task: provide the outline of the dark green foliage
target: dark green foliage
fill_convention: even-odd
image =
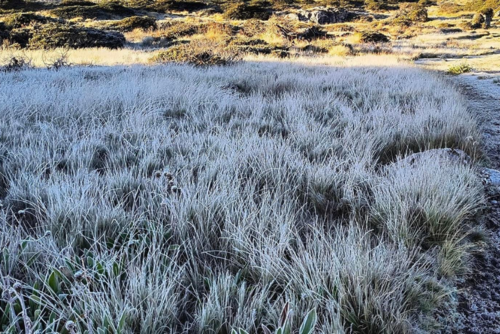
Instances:
[[[257,19],[249,19],[251,20],[247,20],[243,23],[242,30],[243,34],[250,37],[260,34],[265,32],[266,28],[266,24]]]
[[[93,6],[97,5],[95,3],[90,1],[76,0],[63,0],[61,3],[61,5],[68,6]]]
[[[487,17],[488,17],[492,18],[494,14],[494,12],[492,8],[486,7],[482,9],[478,12]]]
[[[445,14],[454,14],[459,12],[463,10],[464,8],[464,6],[463,6],[451,1],[447,1],[439,4],[439,12]]]
[[[188,63],[197,66],[224,65],[231,63],[231,60],[220,56],[216,54],[211,50],[195,50],[187,45],[179,45],[170,48],[164,51],[161,51],[151,58],[151,61],[155,63],[166,63],[170,62],[177,63]]]
[[[485,21],[484,16],[480,13],[475,13],[470,24],[471,24],[471,28],[474,29],[481,28]]]
[[[117,17],[124,17],[136,15],[135,14],[134,10],[125,7],[117,3],[111,2],[98,5],[88,6],[90,5],[78,5],[62,6],[51,10],[51,13],[56,16],[65,19],[70,19],[78,17],[85,19],[113,19]]]
[[[125,18],[111,25],[110,24],[110,28],[116,29],[120,31],[126,32],[131,31],[135,29],[143,29],[145,30],[150,28],[155,29],[157,28],[157,23],[155,18],[151,17],[146,17],[133,16],[131,17]]]
[[[500,0],[470,0],[465,6],[465,10],[478,12],[486,8],[490,8],[494,10],[500,8]]]
[[[387,10],[391,9],[391,5],[390,7],[387,2],[383,0],[365,0],[365,3],[366,9],[375,11],[382,10]]]
[[[30,62],[23,58],[20,58],[12,57],[6,65],[0,67],[0,72],[15,72],[20,71],[24,69],[28,69],[32,67],[31,66]],[[1,168],[1,163],[0,166]],[[0,172],[1,174],[1,169]]]
[[[28,46],[30,38],[32,37],[32,30],[27,28],[18,28],[20,29],[15,29],[11,30],[8,38],[12,46],[13,45],[17,45],[24,48]]]
[[[492,8],[486,7],[478,11],[473,17],[471,22],[470,23],[471,28],[474,29],[482,28],[487,29],[490,27],[492,18],[493,18],[494,12]]]
[[[274,50],[266,41],[258,39],[236,39],[231,41],[231,45],[236,47],[239,51],[243,53],[258,54],[271,54]]]
[[[394,24],[399,24],[409,26],[417,22],[426,22],[428,19],[428,15],[427,10],[425,6],[421,4],[402,4],[399,11],[396,15],[395,19],[391,22]]]
[[[29,47],[33,49],[49,49],[61,47],[70,48],[101,47],[111,48],[114,49],[123,47],[125,40],[124,36],[120,33],[116,32],[112,32],[89,28],[82,28],[73,26],[66,24],[64,25],[52,23],[35,28],[29,41]]]
[[[4,24],[8,29],[21,28],[29,25],[35,23],[46,24],[50,19],[40,15],[32,13],[17,13],[7,16],[4,20]]]
[[[389,38],[385,35],[381,33],[368,31],[363,31],[365,32],[361,32],[357,35],[359,36],[359,41],[363,43],[384,43],[389,42]]]
[[[196,1],[183,1],[167,0],[162,1],[158,1],[154,4],[146,7],[147,9],[159,11],[183,11],[194,12],[211,8],[208,4],[202,2]]]
[[[3,42],[3,40],[5,40],[9,38],[10,34],[7,28],[4,23],[0,22],[0,44],[4,43]]]
[[[241,20],[253,19],[266,20],[271,16],[270,4],[266,2],[256,2],[249,4],[242,2],[238,3],[231,4],[225,8],[224,12],[224,16],[226,19]]]
[[[162,34],[163,32],[163,37],[170,39],[178,38],[180,37],[193,35],[199,32],[199,26],[188,23],[181,21],[172,21],[174,22],[169,22],[161,26]]]
[[[5,9],[12,9],[19,8],[25,5],[25,1],[23,0],[0,0],[0,8]]]

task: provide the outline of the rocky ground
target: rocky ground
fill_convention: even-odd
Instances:
[[[483,148],[487,156],[484,165],[492,169],[485,168],[483,173],[490,204],[487,215],[484,220],[485,226],[489,239],[485,248],[474,255],[472,273],[465,278],[459,285],[459,309],[461,316],[458,323],[456,333],[500,333],[500,198],[500,174],[495,170],[500,170],[500,86],[493,80],[485,80],[475,75],[462,75],[454,78],[468,100],[471,111],[476,115],[480,123],[483,134]]]

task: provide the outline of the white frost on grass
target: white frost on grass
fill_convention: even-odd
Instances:
[[[400,155],[433,148],[458,147],[475,156],[476,123],[466,110],[461,96],[440,77],[391,60],[394,66],[377,66],[367,57],[364,63],[349,61],[335,64],[267,61],[247,62],[230,67],[198,68],[179,66],[95,68],[68,68],[57,71],[33,70],[0,74],[0,169],[5,196],[0,217],[0,247],[10,253],[9,262],[0,263],[0,282],[19,280],[31,288],[38,279],[44,283],[56,269],[69,275],[56,290],[43,287],[43,309],[34,321],[42,328],[62,326],[66,320],[73,320],[80,330],[106,328],[138,333],[226,333],[238,326],[254,333],[261,324],[276,326],[283,303],[290,302],[296,325],[312,307],[318,310],[320,332],[403,333],[428,328],[434,311],[444,305],[451,282],[439,281],[442,265],[449,277],[463,269],[466,253],[462,241],[466,223],[482,206],[481,184],[470,167],[443,165],[424,159],[417,166],[391,165]],[[438,252],[443,245],[456,245],[455,252]],[[11,327],[19,324],[17,318],[9,319]],[[9,301],[3,300],[0,305],[4,311]],[[19,247],[29,237],[28,247]]]

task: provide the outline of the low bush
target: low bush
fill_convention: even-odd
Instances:
[[[50,19],[46,17],[32,13],[15,13],[17,14],[12,14],[5,17],[4,22],[5,26],[9,29],[20,28],[28,26],[35,23],[42,24],[47,23]]]
[[[227,19],[234,20],[246,20],[251,19],[268,20],[271,15],[270,4],[266,2],[256,2],[249,4],[243,2],[231,4],[225,8],[223,16]]]
[[[12,57],[6,64],[0,67],[0,72],[15,72],[27,69],[32,68],[30,60],[23,58],[16,57]],[[6,177],[5,171],[2,167],[2,162],[0,159],[0,199],[2,196],[2,188],[6,187],[5,183]]]
[[[14,9],[21,8],[25,5],[25,1],[23,0],[0,0],[0,9]]]
[[[193,35],[199,32],[199,25],[186,22],[182,21],[167,21],[169,22],[163,23],[159,26],[158,33],[163,37],[171,39],[176,38]]]
[[[29,48],[36,49],[70,48],[102,47],[114,49],[124,47],[125,39],[122,33],[106,31],[96,29],[76,27],[68,24],[64,25],[51,23],[46,25],[41,26],[34,29],[29,40]]]
[[[211,65],[225,65],[227,64],[226,60],[214,54],[209,50],[193,53],[191,48],[187,47],[183,45],[179,45],[170,48],[165,51],[161,51],[152,57],[150,60],[155,63],[166,63],[170,62],[175,63],[186,63],[198,66]]]
[[[426,7],[420,4],[400,4],[400,9],[392,21],[393,24],[397,24],[409,26],[417,22],[426,22],[428,19],[428,13]]]
[[[264,33],[266,30],[266,24],[263,22],[257,19],[248,19],[250,20],[245,20],[242,26],[242,30],[241,30],[244,35],[251,37]]]
[[[95,2],[82,0],[63,0],[62,2],[61,0],[61,5],[66,6],[95,6],[96,4]]]
[[[452,65],[447,69],[447,73],[453,75],[457,75],[470,72],[472,71],[472,67],[469,64],[465,63],[461,63],[456,65]]]
[[[79,5],[61,6],[50,11],[51,14],[64,19],[71,19],[75,18],[80,17],[84,19],[98,19],[102,20],[107,19],[114,19],[117,17],[123,17],[136,15],[135,14],[134,10],[131,9],[114,2],[107,2],[105,3],[91,6],[87,5]]]
[[[456,3],[452,1],[447,1],[439,4],[439,8],[438,9],[440,14],[455,14],[460,12],[464,10],[464,6]]]
[[[500,0],[471,0],[465,4],[465,10],[471,11],[478,12],[484,9],[485,8],[500,9]]]
[[[236,27],[226,23],[210,22],[209,23],[203,24],[198,27],[198,32],[202,34],[207,38],[213,40],[220,40],[225,41],[236,32]]]
[[[7,40],[8,39],[10,35],[9,31],[3,22],[0,22],[0,46],[3,42],[3,40]]]
[[[23,48],[28,46],[30,38],[32,37],[32,34],[33,30],[28,28],[17,28],[19,29],[14,29],[10,31],[8,38],[9,43],[11,47],[18,47]]]
[[[204,10],[211,8],[208,4],[203,2],[197,1],[184,1],[168,0],[163,1],[158,1],[154,4],[146,6],[147,9],[158,11],[181,11],[194,12]]]
[[[377,32],[367,31],[363,31],[365,32],[359,32],[354,34],[354,36],[357,42],[362,43],[385,43],[390,41],[389,37],[381,33]]]
[[[491,8],[484,8],[479,11],[475,13],[470,23],[470,28],[475,29],[481,28],[486,29],[490,28],[491,23],[494,13],[493,9]]]
[[[230,41],[230,46],[237,48],[238,52],[244,54],[244,53],[253,54],[270,54],[276,50],[265,41],[260,39],[237,38]]]
[[[205,41],[192,41],[191,43],[174,46],[166,50],[159,52],[150,59],[151,62],[156,63],[187,63],[197,66],[228,65],[234,63],[238,58],[238,53],[236,48],[231,48],[226,45],[219,45],[215,43],[208,43]]]
[[[353,49],[351,45],[345,44],[347,45],[336,45],[332,47],[328,50],[328,54],[332,56],[339,56],[343,57],[348,56],[353,54]]]
[[[110,28],[120,30],[118,31],[126,32],[131,31],[135,29],[141,29],[145,30],[148,29],[157,29],[157,22],[155,18],[146,16],[142,17],[136,16],[131,16],[133,17],[128,17],[116,22],[109,25]]]
[[[393,8],[385,1],[381,0],[365,0],[365,8],[372,11],[389,10]]]

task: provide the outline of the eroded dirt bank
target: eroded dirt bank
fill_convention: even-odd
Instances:
[[[474,255],[472,273],[465,278],[459,285],[459,304],[460,318],[457,324],[456,333],[500,333],[500,199],[500,183],[485,182],[490,205],[484,223],[490,240],[484,250]],[[452,79],[467,98],[471,112],[475,115],[479,121],[483,137],[482,144],[488,160],[483,164],[487,167],[500,170],[500,87],[494,79],[483,79],[475,75],[461,75]]]

